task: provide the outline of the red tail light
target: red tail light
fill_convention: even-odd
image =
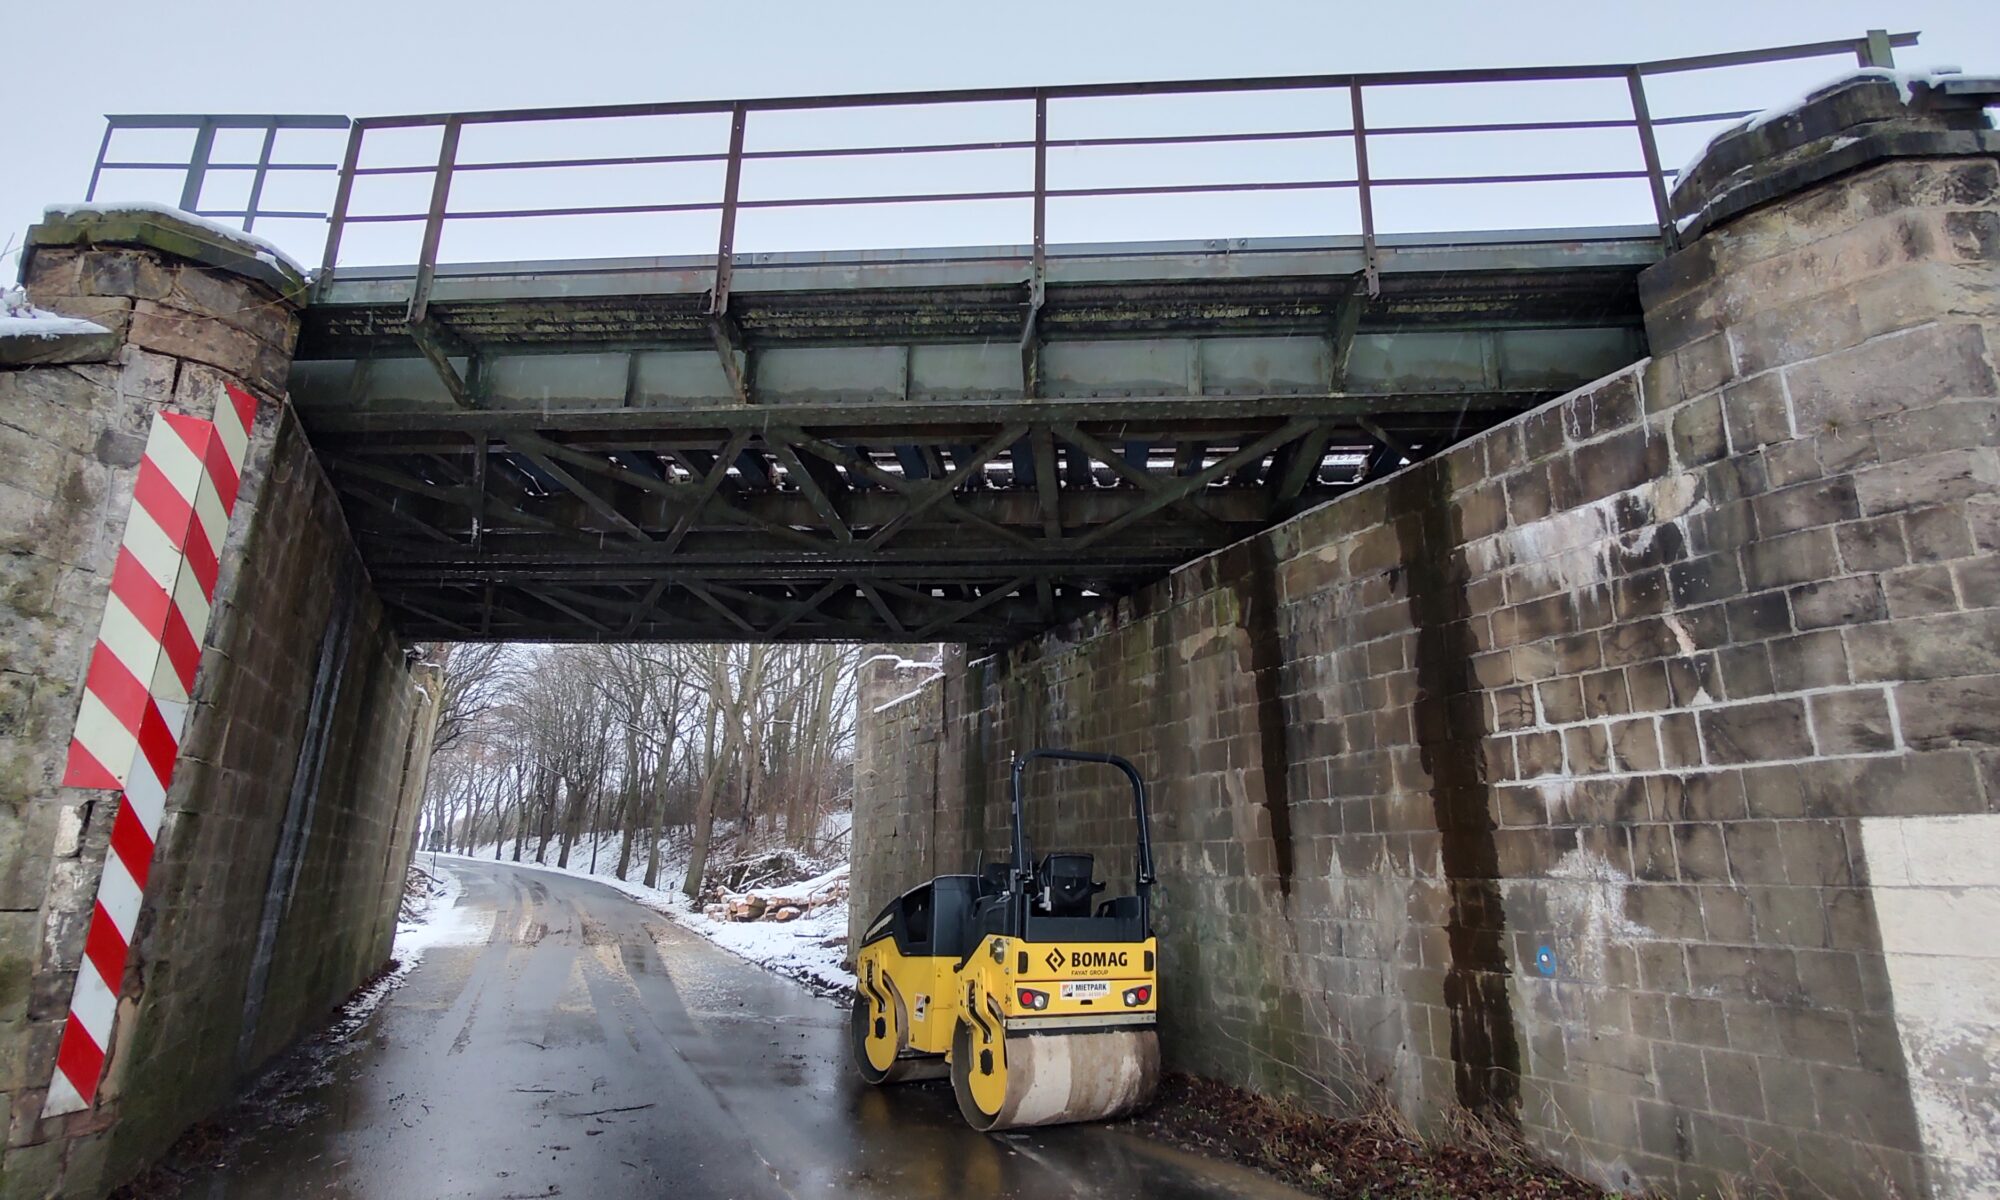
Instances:
[[[1049,1001],[1048,993],[1028,988],[1020,988],[1017,992],[1017,999],[1022,1007],[1031,1010],[1041,1010],[1047,1008]]]
[[[1144,985],[1125,990],[1123,994],[1124,1004],[1129,1007],[1142,1005],[1150,1001],[1152,989],[1149,985]]]

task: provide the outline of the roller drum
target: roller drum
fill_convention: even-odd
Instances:
[[[976,1032],[962,1022],[955,1035],[952,1077],[961,1112],[970,1125],[982,1131],[1109,1119],[1128,1114],[1149,1102],[1158,1086],[1160,1067],[1157,1033],[1152,1029],[1114,1029],[1069,1033],[1014,1033],[1004,1037],[987,1071]]]

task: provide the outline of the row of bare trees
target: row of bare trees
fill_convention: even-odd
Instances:
[[[615,834],[618,878],[628,878],[642,858],[644,885],[658,887],[663,869],[684,861],[683,891],[695,898],[720,841],[738,855],[783,845],[818,856],[845,850],[828,837],[829,818],[850,808],[856,647],[824,645],[622,645],[509,647],[458,644],[430,647],[431,658],[443,667],[443,693],[421,845],[471,854],[479,847],[567,867],[578,844],[587,843],[594,873],[600,851]]]

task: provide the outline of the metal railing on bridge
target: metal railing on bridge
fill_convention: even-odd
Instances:
[[[715,249],[710,311],[726,312],[742,215],[772,210],[851,211],[866,206],[1026,204],[1030,240],[1023,246],[1031,309],[1039,305],[1047,267],[1050,204],[1099,199],[1290,193],[1351,195],[1359,229],[1320,232],[1359,232],[1371,291],[1378,281],[1380,220],[1415,192],[1494,185],[1644,184],[1663,240],[1675,240],[1667,206],[1674,170],[1661,165],[1660,132],[1672,126],[1715,126],[1751,115],[1748,110],[1653,113],[1647,83],[1667,76],[1823,58],[1850,58],[1866,68],[1892,66],[1892,48],[1915,45],[1918,34],[1874,31],[1859,38],[1627,64],[1316,75],[543,108],[359,118],[332,116],[111,116],[91,175],[90,200],[110,181],[139,173],[177,177],[179,207],[249,229],[280,223],[325,225],[319,260],[323,281],[342,265],[343,244],[361,227],[417,227],[411,319],[422,320],[446,233],[479,223],[695,214],[707,221]],[[1155,183],[1051,183],[1051,153],[1330,144],[1348,148],[1333,172],[1273,170],[1259,177]],[[1302,97],[1343,109],[1346,120],[1269,128],[1176,130],[1101,136],[1051,136],[1051,114],[1094,103],[1200,97],[1210,104],[1229,94]],[[1378,169],[1384,148],[1405,140],[1588,132],[1631,133],[1638,163],[1586,162],[1574,168],[1456,174]],[[745,190],[745,167],[786,161],[864,163],[918,159],[920,164],[993,153],[1015,156],[1023,177],[1003,186],[773,195]],[[938,114],[948,130],[967,113],[996,107],[1019,116],[1019,136],[763,148],[747,135],[782,114],[827,115],[896,109]],[[614,196],[616,203],[467,205],[453,202],[454,183],[493,173],[573,173],[658,166],[706,168],[709,176],[680,194]],[[491,157],[463,153],[465,135],[476,129],[574,128],[575,123],[655,119],[690,119],[721,144],[670,152]],[[1371,104],[1413,89],[1443,89],[1454,108],[1468,85],[1526,85],[1547,89],[1594,82],[1587,96],[1570,90],[1549,95],[1537,106],[1560,114],[1521,120],[1417,122],[1371,117]],[[186,160],[110,158],[117,135],[159,130],[193,131]],[[273,158],[281,138],[346,129],[345,151],[338,159]],[[357,192],[377,181],[427,181],[427,203],[380,209],[357,203]],[[435,133],[435,154],[420,161],[378,161],[377,143],[394,143],[413,130]],[[217,158],[217,138],[245,131],[262,142],[254,160]],[[207,201],[219,178],[248,176],[242,200]],[[288,193],[318,200],[272,200],[270,184],[282,177]],[[1603,111],[1569,112],[1578,99]],[[838,230],[816,225],[832,243]]]

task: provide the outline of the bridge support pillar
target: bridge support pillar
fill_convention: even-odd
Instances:
[[[1929,88],[1872,77],[1816,94],[1797,112],[1718,139],[1675,196],[1686,248],[1641,278],[1653,356],[1215,555],[1066,627],[958,668],[908,704],[863,710],[854,871],[882,896],[1004,845],[979,811],[1004,792],[1007,756],[1044,743],[1126,754],[1154,781],[1163,1047],[1171,1065],[1340,1111],[1385,1101],[1436,1129],[1467,1108],[1604,1184],[1693,1198],[1739,1185],[1840,1198],[1986,1196],[2000,1171],[2000,974],[1991,931],[2000,908],[2000,148],[1976,80]],[[1103,878],[1130,880],[1130,828],[1115,792],[1052,772],[1032,843],[1095,852]],[[921,870],[887,850],[917,791],[878,774],[957,740],[963,771],[933,775],[936,838]]]
[[[428,744],[417,690],[361,570],[336,501],[283,397],[304,280],[257,247],[170,214],[134,211],[57,212],[30,233],[22,279],[35,306],[99,323],[106,334],[30,354],[1,355],[0,379],[0,825],[0,1103],[7,1115],[0,1192],[7,1196],[100,1195],[158,1156],[187,1126],[225,1102],[245,1076],[322,1019],[386,959]]]

